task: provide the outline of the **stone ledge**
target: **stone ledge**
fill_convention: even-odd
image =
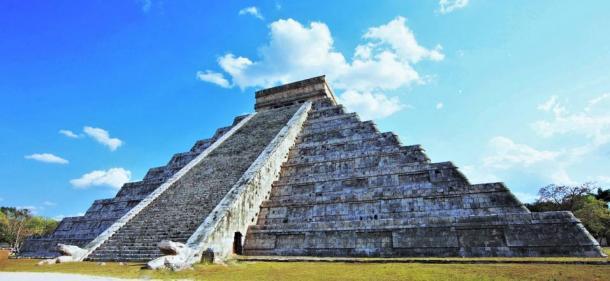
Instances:
[[[444,258],[367,258],[345,257],[320,257],[298,256],[237,256],[235,259],[242,262],[325,262],[356,263],[416,263],[439,264],[564,264],[587,265],[610,265],[610,261],[601,258],[562,260],[554,260],[551,258],[534,258],[525,260],[522,258]]]

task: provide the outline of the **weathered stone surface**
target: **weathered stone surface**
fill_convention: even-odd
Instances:
[[[199,141],[189,152],[176,154],[165,167],[152,168],[141,182],[126,184],[115,198],[96,201],[84,217],[65,219],[52,237],[27,242],[32,252],[48,248],[41,245],[63,239],[72,239],[85,247],[87,260],[149,261],[149,267],[179,270],[202,260],[223,261],[233,254],[281,256],[383,257],[450,256],[476,257],[483,256],[602,256],[601,248],[579,221],[569,212],[530,213],[502,183],[471,184],[451,162],[432,163],[420,145],[402,145],[394,133],[379,131],[373,122],[360,120],[357,114],[344,112],[322,76],[256,92],[256,114],[237,118],[232,127],[220,129],[212,140]]]
[[[298,105],[259,112],[254,115],[246,123],[188,171],[178,177],[163,191],[146,206],[131,218],[126,219],[123,225],[116,226],[115,233],[103,233],[104,239],[95,245],[87,245],[93,252],[88,256],[88,260],[114,260],[147,261],[163,255],[155,245],[162,240],[169,240],[185,243],[245,172],[298,109]]]
[[[402,146],[395,134],[380,133],[371,121],[360,121],[355,113],[346,113],[342,107],[328,101],[317,100],[271,192],[270,198],[262,204],[257,223],[249,228],[245,240],[244,255],[334,256],[371,257],[428,256],[601,256],[600,247],[572,214],[563,212],[531,213],[500,183],[471,185],[451,162],[432,163],[420,146]]]
[[[39,262],[38,265],[49,264],[61,263],[74,262],[81,261],[84,256],[86,255],[87,251],[77,246],[72,245],[58,244],[57,246],[57,250],[61,255],[55,258],[50,259],[46,259]]]
[[[161,253],[165,255],[158,258],[152,260],[147,263],[147,268],[152,269],[170,269],[174,271],[184,270],[182,269],[190,268],[192,263],[189,263],[190,257],[195,254],[195,250],[190,248],[183,243],[175,242],[167,240],[162,240],[164,241],[159,242],[158,246],[161,252]]]
[[[256,92],[255,97],[256,97],[255,110],[260,111],[268,109],[276,108],[294,105],[302,103],[307,100],[311,101],[323,99],[330,99],[332,103],[336,103],[336,100],[332,91],[328,84],[324,81],[326,77],[322,76],[312,78],[284,85],[267,89],[264,89]]]

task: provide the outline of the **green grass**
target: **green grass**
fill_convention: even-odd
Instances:
[[[108,263],[104,266],[89,262],[36,266],[37,260],[9,260],[0,263],[0,271],[57,272],[129,278],[231,280],[288,280],[292,281],[307,280],[610,280],[610,266],[580,265],[518,264],[408,264],[394,263],[372,264],[301,262],[232,262],[227,265],[196,265],[194,269],[180,272],[156,271],[141,269],[142,264],[128,264]]]

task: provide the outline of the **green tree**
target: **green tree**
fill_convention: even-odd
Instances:
[[[26,226],[27,222],[31,216],[29,210],[25,209],[18,209],[10,207],[1,207],[0,210],[6,217],[7,221],[7,225],[5,231],[5,238],[8,243],[14,248],[19,248],[24,239],[30,234]]]
[[[7,235],[9,222],[7,216],[3,213],[5,212],[0,212],[0,242],[3,242],[8,243],[8,240]]]
[[[7,242],[14,248],[18,249],[26,238],[34,235],[39,236],[46,235],[52,233],[58,225],[57,221],[47,218],[39,216],[34,216],[30,214],[29,210],[25,209],[19,209],[11,207],[0,207],[0,242]]]
[[[37,236],[41,236],[49,234],[53,232],[57,226],[58,222],[52,219],[40,216],[33,216],[26,222],[26,226],[29,231],[31,235]]]
[[[602,200],[608,203],[609,201],[610,203],[610,189],[603,190],[600,188],[597,189],[597,194],[595,194],[595,198],[598,199]]]
[[[610,190],[603,190],[597,187],[597,194],[592,193],[596,188],[593,183],[587,183],[575,186],[563,185],[549,185],[540,189],[539,194],[539,198],[535,203],[525,205],[529,210],[534,212],[557,211],[571,211],[583,224],[592,235],[597,238],[605,237],[610,239],[610,211],[608,208],[607,201]]]
[[[594,183],[583,183],[585,184],[571,186],[569,185],[558,185],[552,184],[542,188],[539,191],[539,201],[553,204],[547,204],[548,207],[553,208],[557,211],[564,210],[574,211],[578,200],[584,196],[589,195],[594,188]]]
[[[584,225],[594,237],[605,237],[609,234],[610,220],[610,211],[607,206],[605,201],[597,199],[593,196],[589,195],[590,196],[585,196],[577,200],[575,210],[573,210],[574,215],[581,220]]]

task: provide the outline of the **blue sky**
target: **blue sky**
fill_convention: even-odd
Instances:
[[[587,1],[586,5],[573,1],[242,1],[105,1],[8,1],[0,2],[0,205],[31,207],[37,214],[58,217],[82,214],[95,199],[112,197],[123,182],[141,180],[148,168],[165,164],[174,153],[188,150],[196,140],[211,136],[216,128],[231,124],[233,117],[253,110],[255,89],[326,73],[342,103],[366,119],[375,119],[381,130],[397,132],[404,144],[422,144],[433,161],[453,161],[473,182],[504,181],[524,201],[532,201],[539,187],[552,183],[579,183],[593,180],[606,187],[610,184],[610,35],[609,1]]]

